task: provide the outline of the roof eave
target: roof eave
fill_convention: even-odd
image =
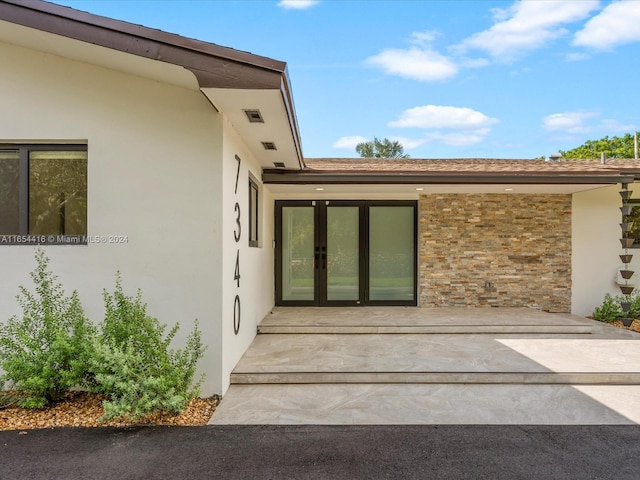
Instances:
[[[105,17],[42,1],[2,0],[0,4],[0,19],[28,27],[151,59],[183,66],[189,69],[206,72],[206,65],[202,65],[202,59],[206,58],[210,61],[215,58],[222,62],[231,62],[233,66],[252,67],[272,73],[277,81],[272,81],[268,88],[279,88],[279,79],[286,69],[286,63],[276,60],[237,50],[126,22]],[[217,85],[200,85],[208,87],[221,87]],[[233,88],[244,88],[238,86],[233,83]],[[245,88],[259,88],[254,85]]]
[[[79,41],[137,56],[182,67],[193,73],[201,90],[206,88],[270,90],[280,90],[300,168],[304,167],[300,137],[287,68],[284,62],[154,29],[80,11],[67,7],[39,1],[0,0],[0,19],[5,21]]]
[[[400,173],[378,174],[330,173],[317,173],[277,170],[269,169],[263,171],[262,179],[265,184],[366,184],[370,185],[381,184],[390,184],[394,185],[403,184],[603,184],[632,183],[639,176],[632,174],[581,175],[515,174],[511,175],[507,174],[496,175],[492,174],[404,174]]]

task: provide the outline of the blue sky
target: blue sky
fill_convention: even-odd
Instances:
[[[576,147],[587,140],[627,133],[640,129],[638,86],[640,79],[640,1],[550,0],[494,1],[466,0],[359,0],[125,1],[89,1],[55,0],[60,4],[285,61],[288,65],[305,157],[356,157],[355,143],[378,136],[399,140],[412,158],[533,158]]]

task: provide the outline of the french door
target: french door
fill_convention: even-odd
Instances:
[[[417,249],[417,210],[415,201],[276,201],[276,305],[354,306],[359,305],[416,305]]]

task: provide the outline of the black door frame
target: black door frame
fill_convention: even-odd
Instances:
[[[276,200],[275,208],[275,304],[281,306],[417,306],[418,260],[418,206],[416,201],[410,200]],[[369,300],[369,210],[370,206],[412,206],[414,210],[414,269],[413,273],[414,281],[413,299],[409,301],[399,300]],[[327,206],[358,206],[359,212],[359,295],[358,300],[327,301]],[[314,300],[305,301],[301,300],[282,300],[282,207],[314,207]]]

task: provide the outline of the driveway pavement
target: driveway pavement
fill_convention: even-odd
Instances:
[[[63,429],[32,431],[22,434],[16,431],[0,432],[0,480],[39,479],[53,480],[132,479],[324,479],[588,479],[637,480],[640,469],[640,426],[434,426],[236,426]]]

